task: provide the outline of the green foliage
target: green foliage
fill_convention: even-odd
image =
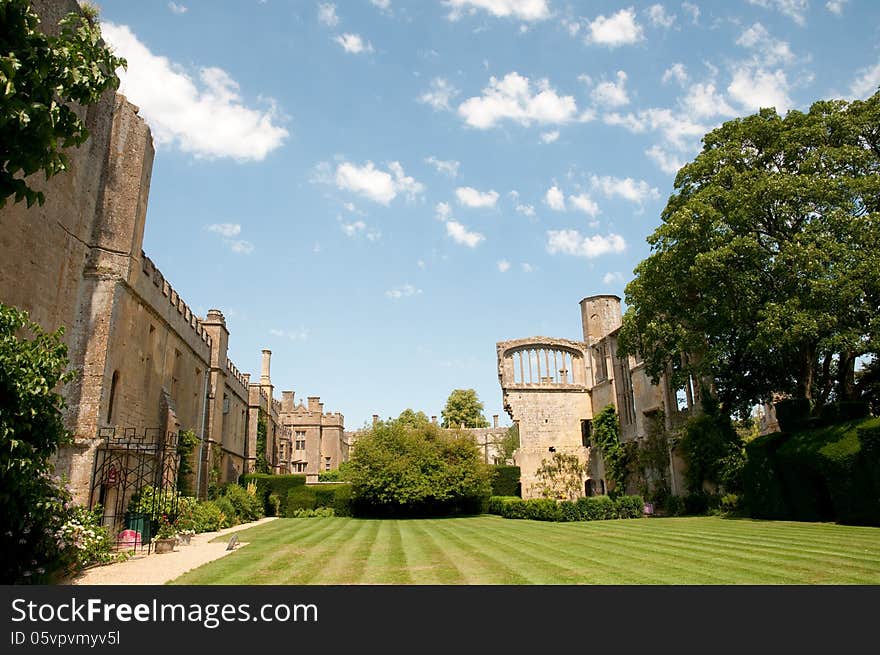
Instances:
[[[63,149],[81,145],[90,136],[84,122],[73,110],[72,105],[94,105],[105,91],[118,88],[119,80],[115,71],[126,64],[125,60],[114,56],[101,40],[99,28],[93,14],[82,15],[73,11],[61,21],[59,36],[50,36],[41,32],[39,19],[27,0],[0,0],[0,208],[4,207],[8,197],[14,196],[14,203],[25,199],[28,207],[45,202],[43,193],[33,190],[26,180],[27,176],[42,171],[47,179],[67,169],[69,160]]]
[[[259,410],[257,426],[256,451],[255,471],[258,473],[269,474],[270,470],[269,462],[267,456],[267,421],[262,410]]]
[[[227,485],[222,489],[220,499],[224,498],[230,501],[234,511],[235,517],[242,522],[248,522],[258,520],[264,516],[264,504],[262,498],[258,497],[256,493],[252,494],[242,487],[233,483]]]
[[[237,515],[235,507],[231,499],[221,495],[215,500],[213,502],[219,510],[222,516],[221,523],[221,528],[232,527],[239,524],[240,522]]]
[[[211,532],[232,526],[230,515],[224,513],[220,506],[215,501],[209,500],[198,503],[195,507],[193,512],[194,526],[194,530],[199,533],[204,532]]]
[[[635,279],[626,287],[627,310],[619,336],[620,354],[640,354],[654,380],[669,371],[674,388],[681,387],[689,376],[717,395],[725,412],[746,415],[755,403],[768,400],[773,392],[787,392],[798,398],[851,400],[858,390],[852,382],[854,362],[860,355],[877,352],[880,297],[880,166],[880,92],[865,101],[819,101],[806,112],[790,111],[783,118],[772,109],[727,122],[704,137],[702,152],[676,175],[675,190],[662,214],[662,225],[648,238],[652,254],[637,266]]]
[[[152,485],[147,485],[139,490],[129,501],[128,512],[132,514],[144,514],[151,517],[162,515],[173,516],[176,512],[175,507],[178,502],[178,494],[174,489],[166,488],[167,489],[157,488]]]
[[[352,516],[352,487],[348,484],[336,486],[335,493],[332,507],[336,516]]]
[[[520,437],[518,424],[514,424],[508,428],[498,447],[498,457],[505,463],[509,463],[514,461],[514,455],[516,451],[520,446]]]
[[[795,431],[806,427],[811,411],[811,404],[808,398],[793,398],[779,401],[774,404],[776,415],[781,431],[786,432]]]
[[[703,411],[688,419],[683,429],[683,434],[680,445],[686,465],[685,476],[689,492],[696,493],[702,491],[704,482],[723,486],[727,492],[738,492],[742,487],[741,475],[745,457],[742,443],[728,416],[721,412],[717,401],[706,396],[703,401]]]
[[[458,428],[462,425],[466,428],[484,428],[489,427],[489,423],[483,414],[484,407],[475,390],[471,389],[457,389],[452,391],[441,414],[443,428]]]
[[[577,455],[568,453],[554,452],[550,459],[542,459],[541,465],[536,471],[537,482],[535,487],[541,494],[543,498],[558,500],[566,499],[571,500],[578,498],[583,492],[583,478],[587,468],[580,461]]]
[[[24,313],[0,303],[0,524],[3,535],[4,551],[0,561],[0,584],[40,582],[60,565],[61,550],[54,536],[65,522],[70,496],[57,478],[53,478],[50,459],[61,445],[69,442],[69,436],[63,428],[61,413],[63,402],[56,389],[73,379],[73,374],[63,372],[67,366],[67,350],[61,340],[62,330],[47,334]]]
[[[175,537],[177,534],[177,530],[173,523],[168,516],[163,514],[158,520],[158,528],[152,536],[153,540],[169,539]]]
[[[268,497],[268,505],[272,511],[265,513],[269,516],[279,516],[281,512],[282,499],[280,494],[276,492],[271,492]]]
[[[875,443],[880,440],[880,419],[874,418],[790,433],[779,433],[759,438],[747,446],[748,459],[746,467],[744,504],[752,517],[817,521],[817,520],[880,526],[880,450]]]
[[[179,463],[177,481],[177,487],[181,494],[187,494],[192,491],[193,455],[196,448],[199,444],[199,439],[192,430],[179,431],[178,438],[177,451],[179,458]]]
[[[320,507],[315,509],[296,509],[290,517],[291,518],[327,518],[336,516],[334,509],[331,507]]]
[[[196,532],[196,509],[199,503],[196,498],[189,496],[181,496],[178,500],[177,513],[175,521],[175,527],[181,532]]]
[[[516,466],[496,465],[490,465],[490,470],[492,490],[492,496],[521,496],[521,485],[520,480],[521,474],[520,467]]]
[[[669,495],[663,504],[663,511],[668,516],[679,516],[685,513],[684,499],[681,496],[675,495]]]
[[[328,471],[322,471],[318,473],[318,482],[341,482],[346,480],[346,472],[349,467],[349,462],[344,462],[339,465],[339,468]]]
[[[626,463],[625,450],[621,447],[619,435],[620,426],[617,414],[614,406],[609,404],[594,417],[591,438],[591,444],[599,449],[605,466],[605,476],[609,486],[609,493],[616,494],[624,493],[626,484]]]
[[[290,488],[287,496],[284,511],[284,516],[291,517],[295,511],[302,509],[315,509],[316,497],[314,488],[310,486]]]
[[[414,427],[399,421],[380,422],[359,438],[351,460],[348,477],[352,484],[352,501],[356,513],[387,515],[436,515],[467,512],[479,512],[484,499],[490,496],[489,473],[478,449],[469,434],[443,430],[431,424]]]
[[[416,412],[409,408],[406,408],[398,417],[397,421],[413,429],[423,428],[428,425],[430,421],[427,415],[421,411]]]
[[[605,496],[580,497],[575,501],[566,500],[560,501],[545,498],[524,500],[518,497],[506,496],[494,496],[489,499],[487,513],[511,519],[525,519],[545,521],[584,521],[633,518],[639,518],[643,516],[644,502],[641,496],[620,496],[615,499]]]
[[[293,518],[298,510],[311,510],[325,508],[333,509],[336,516],[352,516],[351,502],[352,490],[351,484],[325,484],[301,486],[293,488],[289,491],[284,509],[284,516]]]
[[[251,473],[240,476],[241,485],[256,484],[258,498],[263,502],[264,512],[267,516],[279,515],[270,500],[271,494],[276,493],[282,505],[286,502],[289,492],[292,488],[305,486],[306,482],[306,475],[277,475],[262,473]]]
[[[64,564],[64,572],[69,575],[93,564],[102,564],[116,561],[120,558],[114,551],[115,542],[108,528],[102,525],[103,508],[99,505],[93,511],[81,506],[71,506],[67,513],[67,518],[55,536],[59,541],[59,546],[63,554],[61,560]]]

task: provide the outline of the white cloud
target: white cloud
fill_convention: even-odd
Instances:
[[[607,46],[612,48],[637,42],[643,39],[643,29],[636,21],[634,8],[623,9],[608,17],[601,15],[588,24],[587,42]]]
[[[486,11],[494,16],[506,18],[508,17],[526,21],[541,21],[551,16],[547,0],[447,0],[445,4],[451,8],[449,20],[457,20],[465,13],[473,13],[479,9]]]
[[[616,283],[620,283],[624,281],[624,277],[622,273],[618,272],[607,272],[603,277],[602,281],[606,285],[611,285]]]
[[[534,206],[527,204],[517,204],[515,207],[515,211],[528,217],[532,219],[535,215],[535,210]]]
[[[689,116],[697,119],[718,116],[724,116],[729,117],[734,116],[738,113],[730,106],[722,95],[718,93],[713,83],[697,83],[690,86],[685,96],[680,100],[680,104],[686,109]]]
[[[229,157],[241,161],[260,161],[281,145],[288,136],[288,131],[278,125],[279,113],[273,102],[264,110],[250,108],[242,103],[237,82],[220,68],[201,68],[197,83],[178,65],[163,57],[154,55],[126,26],[103,21],[101,26],[104,39],[114,48],[116,54],[127,59],[128,69],[120,71],[121,84],[120,92],[140,108],[140,114],[149,124],[157,145],[176,145],[180,150],[201,158]]]
[[[644,180],[637,181],[631,178],[617,178],[610,176],[593,176],[590,177],[592,186],[608,198],[617,197],[641,205],[647,200],[657,200],[660,196],[658,189],[652,187]]]
[[[574,209],[582,212],[592,217],[596,216],[600,213],[600,209],[597,203],[586,193],[582,193],[578,195],[568,195],[568,202]]]
[[[404,285],[391,289],[385,292],[386,297],[396,300],[421,294],[422,290],[417,288],[410,284],[404,284]]]
[[[443,202],[438,202],[435,207],[435,216],[437,220],[444,222],[452,218],[452,209],[449,203]]]
[[[648,15],[653,25],[660,27],[669,28],[673,26],[675,22],[675,16],[667,13],[665,7],[660,3],[650,6],[647,10]]]
[[[188,7],[185,6],[172,1],[167,4],[169,8],[174,14],[181,15],[188,11]]]
[[[251,254],[254,250],[254,246],[251,242],[244,240],[225,240],[225,242],[233,252],[240,254]]]
[[[417,264],[418,268],[423,270],[426,268],[426,264],[423,259],[422,261],[421,259],[417,261]]]
[[[751,111],[755,111],[765,107],[774,107],[778,113],[782,114],[793,105],[788,93],[789,85],[784,70],[778,70],[771,72],[764,69],[750,66],[743,66],[734,71],[733,78],[727,90],[731,97],[745,109]]]
[[[682,2],[682,10],[691,15],[691,20],[694,25],[698,23],[701,12],[698,6],[690,2]]]
[[[497,262],[497,267],[500,272],[503,273],[507,272],[511,267],[511,262],[502,259]]]
[[[318,6],[318,21],[322,24],[330,27],[334,27],[339,23],[339,19],[336,13],[336,5],[332,3],[320,3]]]
[[[550,131],[541,133],[540,137],[540,141],[545,144],[553,143],[558,140],[560,134],[559,130],[554,130]]]
[[[547,190],[544,200],[547,205],[552,209],[556,211],[565,211],[565,201],[563,192],[555,185]]]
[[[621,70],[616,73],[617,82],[608,81],[604,81],[596,85],[591,94],[593,100],[596,104],[607,107],[617,107],[624,106],[630,102],[625,86],[627,78],[627,74]]]
[[[457,243],[473,248],[485,239],[484,235],[476,232],[468,231],[466,227],[457,221],[449,219],[446,223],[447,234]]]
[[[224,223],[219,224],[211,224],[205,228],[209,231],[219,234],[224,237],[229,238],[237,236],[241,233],[241,224]]]
[[[397,162],[392,162],[388,165],[390,173],[376,168],[372,161],[367,161],[365,165],[358,166],[349,162],[343,162],[336,167],[335,184],[339,189],[354,192],[380,204],[388,205],[397,195],[402,194],[412,199],[424,191],[424,186],[413,178],[405,175],[402,166]]]
[[[460,187],[454,190],[459,203],[467,207],[474,208],[480,208],[495,207],[499,194],[493,190],[486,192],[482,192],[470,187]]]
[[[760,23],[756,23],[743,32],[736,42],[739,46],[755,50],[761,64],[771,66],[780,63],[791,63],[795,57],[786,41],[773,38],[765,27]]]
[[[593,258],[610,253],[618,253],[624,251],[626,247],[625,241],[621,235],[611,234],[607,236],[597,235],[590,237],[583,236],[576,230],[565,230],[553,231],[547,231],[547,249],[550,254],[558,253],[589,258]]]
[[[500,80],[493,76],[481,96],[468,98],[458,108],[458,112],[468,124],[479,129],[488,129],[505,120],[510,120],[526,126],[534,122],[541,124],[562,124],[577,120],[589,120],[591,116],[584,115],[578,116],[575,99],[571,96],[559,96],[546,79],[538,80],[535,85],[537,91],[533,93],[529,79],[513,71]]]
[[[805,14],[809,8],[809,4],[808,0],[747,0],[749,4],[761,7],[767,9],[773,9],[789,17],[799,25],[804,25],[806,21]]]
[[[530,273],[534,271],[535,270],[534,266],[528,263],[525,262],[521,264],[521,269],[526,273]]]
[[[664,73],[662,77],[662,82],[665,84],[673,79],[681,85],[684,85],[688,79],[688,74],[685,66],[681,63],[675,63],[668,69]]]
[[[435,110],[451,110],[450,102],[460,92],[451,85],[449,81],[440,77],[432,79],[430,89],[417,98],[419,102],[430,105]]]
[[[865,99],[877,92],[880,81],[880,61],[877,65],[859,70],[858,77],[851,83],[850,90],[853,98],[858,99]]]
[[[659,131],[666,141],[678,149],[688,148],[692,141],[703,136],[707,130],[705,126],[692,119],[684,112],[676,113],[669,109],[663,108],[650,108],[635,114],[631,113],[624,115],[616,113],[607,114],[603,120],[608,124],[621,126],[634,133],[641,133],[651,130]]]
[[[455,160],[440,160],[433,156],[428,156],[424,161],[429,164],[430,164],[439,172],[453,178],[457,177],[460,164],[460,162]]]
[[[384,11],[390,10],[391,4],[391,0],[370,0],[371,4]]]
[[[365,43],[360,35],[352,33],[345,33],[335,37],[334,40],[341,45],[345,52],[352,54],[370,53],[374,52],[372,44],[368,42]]]
[[[365,231],[367,226],[363,221],[359,220],[350,223],[343,223],[341,227],[346,236],[351,237],[355,237],[359,233]]]
[[[270,329],[269,333],[273,336],[290,339],[292,341],[302,341],[308,339],[308,331],[303,327],[301,327],[297,330]]]
[[[673,174],[677,173],[686,162],[676,155],[670,153],[664,149],[659,145],[656,144],[646,151],[647,156],[654,161],[662,171]]]
[[[829,0],[826,4],[827,10],[832,13],[839,16],[842,15],[844,7],[848,0]]]

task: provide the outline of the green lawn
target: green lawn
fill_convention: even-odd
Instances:
[[[240,540],[248,545],[225,557],[205,565],[178,578],[172,584],[615,584],[880,584],[880,528],[845,526],[833,524],[736,520],[713,517],[658,518],[570,523],[550,523],[483,516],[445,519],[367,520],[344,518],[279,519],[238,533]]]

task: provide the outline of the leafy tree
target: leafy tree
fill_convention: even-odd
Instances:
[[[179,431],[178,437],[177,452],[179,459],[177,482],[177,488],[180,493],[185,495],[189,495],[192,485],[192,474],[194,470],[193,461],[193,454],[200,441],[197,435],[191,430]]]
[[[490,495],[489,471],[470,435],[457,431],[445,431],[430,423],[411,424],[406,421],[392,420],[379,422],[359,438],[345,477],[352,485],[352,500],[357,512],[369,514],[392,515],[439,515],[460,512],[479,512],[482,501]]]
[[[52,572],[66,545],[58,535],[64,523],[70,497],[53,476],[50,460],[60,446],[71,441],[62,423],[63,400],[55,389],[72,379],[72,374],[63,372],[68,364],[66,347],[61,340],[62,331],[47,333],[29,319],[25,313],[0,303],[0,525],[2,529],[2,555],[0,559],[0,584],[39,582]]]
[[[81,145],[90,136],[83,122],[71,105],[91,105],[97,103],[104,91],[118,88],[119,80],[115,71],[126,64],[125,60],[114,56],[102,41],[95,11],[72,12],[60,22],[59,36],[50,36],[40,31],[40,21],[27,0],[0,0],[0,209],[5,205],[8,197],[14,196],[14,203],[25,199],[28,207],[45,202],[43,192],[33,191],[26,177],[42,170],[47,179],[65,170],[69,164],[64,149]]]
[[[409,408],[406,408],[399,416],[397,420],[402,423],[411,428],[417,428],[427,426],[430,422],[428,417],[424,412],[420,411],[416,412]]]
[[[704,482],[722,486],[726,492],[742,492],[742,472],[745,462],[745,452],[742,440],[731,422],[730,417],[722,412],[716,400],[706,396],[702,403],[702,412],[689,418],[683,428],[683,434],[680,444],[686,466],[685,476],[688,488],[691,493],[700,493]]]
[[[783,119],[772,109],[729,122],[705,136],[702,152],[676,175],[675,190],[662,214],[663,223],[648,239],[653,253],[636,268],[636,278],[626,287],[627,310],[620,335],[621,353],[642,355],[654,380],[668,372],[677,387],[689,376],[720,400],[724,411],[746,416],[754,403],[769,400],[774,391],[823,402],[832,394],[843,401],[854,397],[853,364],[860,355],[876,351],[880,316],[880,207],[880,93],[863,102],[819,101],[808,112],[790,111]]]
[[[515,452],[520,446],[520,437],[518,424],[514,424],[508,428],[498,447],[498,452],[499,458],[505,463],[513,462]]]
[[[443,428],[457,428],[463,425],[468,428],[482,428],[489,427],[489,423],[483,414],[484,407],[475,390],[471,389],[457,389],[452,391],[441,414]]]
[[[270,473],[270,467],[267,455],[267,421],[263,411],[259,409],[257,427],[256,452],[255,473]]]
[[[549,460],[543,459],[541,465],[535,473],[538,480],[537,487],[543,498],[562,500],[575,500],[583,495],[583,478],[586,468],[575,454],[564,453],[556,451]]]

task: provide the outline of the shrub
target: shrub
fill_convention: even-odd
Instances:
[[[741,509],[740,495],[735,494],[724,494],[720,500],[720,509],[722,514],[729,515],[735,515],[739,513]]]
[[[351,485],[346,484],[344,485],[339,485],[335,490],[335,495],[333,503],[333,508],[336,516],[342,516],[347,517],[352,516],[352,490]]]
[[[334,509],[330,507],[322,507],[315,509],[298,509],[293,512],[291,518],[333,517],[335,514]]]
[[[616,517],[621,519],[636,518],[642,517],[644,513],[644,499],[640,496],[621,496],[614,500]]]
[[[604,495],[600,496],[593,496],[578,499],[576,502],[583,520],[602,520],[615,518],[615,513],[614,504],[610,497]]]
[[[219,530],[225,527],[231,527],[228,523],[228,518],[223,512],[216,502],[211,500],[198,503],[195,507],[193,512],[194,524],[194,530],[199,533],[204,532],[211,532]]]
[[[252,494],[237,484],[232,483],[222,488],[220,493],[222,498],[228,499],[234,510],[236,518],[242,522],[248,522],[258,520],[264,516],[263,503],[256,493]]]
[[[282,505],[281,496],[277,492],[273,492],[269,495],[268,499],[271,510],[267,515],[272,516],[277,516],[281,515],[281,503]]]
[[[238,524],[239,522],[235,508],[230,498],[223,496],[219,496],[214,502],[219,509],[222,515],[221,524],[221,528],[231,527]]]
[[[525,501],[525,518],[532,520],[545,521],[557,521],[561,519],[561,513],[558,502],[555,499],[543,498],[541,499],[531,499]]]
[[[581,520],[580,512],[576,502],[566,500],[559,503],[559,509],[560,517],[558,520],[567,522],[572,521],[577,521]]]
[[[241,476],[240,481],[242,485],[256,483],[257,489],[257,495],[263,503],[264,512],[267,516],[278,515],[269,498],[272,493],[276,493],[283,503],[288,496],[290,489],[306,485],[306,475],[276,475],[261,473],[252,473]]]
[[[520,481],[521,472],[519,466],[494,465],[490,467],[492,491],[492,496],[521,496]]]
[[[313,487],[302,486],[293,488],[289,490],[284,508],[284,516],[288,517],[292,517],[295,511],[299,509],[314,509],[316,500]]]
[[[689,418],[685,424],[680,445],[686,466],[685,475],[689,492],[698,494],[706,481],[717,485],[727,483],[738,487],[743,446],[740,438],[727,415],[721,411],[717,401],[711,398],[705,398],[702,403],[702,412]]]
[[[323,488],[315,488],[315,508],[328,507],[332,507],[334,503],[336,492],[334,488],[321,487]]]
[[[683,514],[685,510],[684,505],[684,501],[682,497],[677,495],[669,495],[666,499],[663,508],[667,516],[679,516]]]
[[[687,494],[684,499],[685,513],[691,515],[703,515],[707,513],[710,507],[710,495],[701,490]]]
[[[809,417],[811,408],[809,399],[803,398],[798,398],[796,399],[787,399],[774,403],[775,412],[781,431],[786,432],[791,432],[804,428]]]
[[[119,559],[114,551],[114,540],[108,528],[101,525],[103,510],[99,505],[93,511],[81,506],[72,506],[67,514],[67,518],[55,536],[63,553],[62,557],[67,573],[71,574],[92,564],[113,562]]]

